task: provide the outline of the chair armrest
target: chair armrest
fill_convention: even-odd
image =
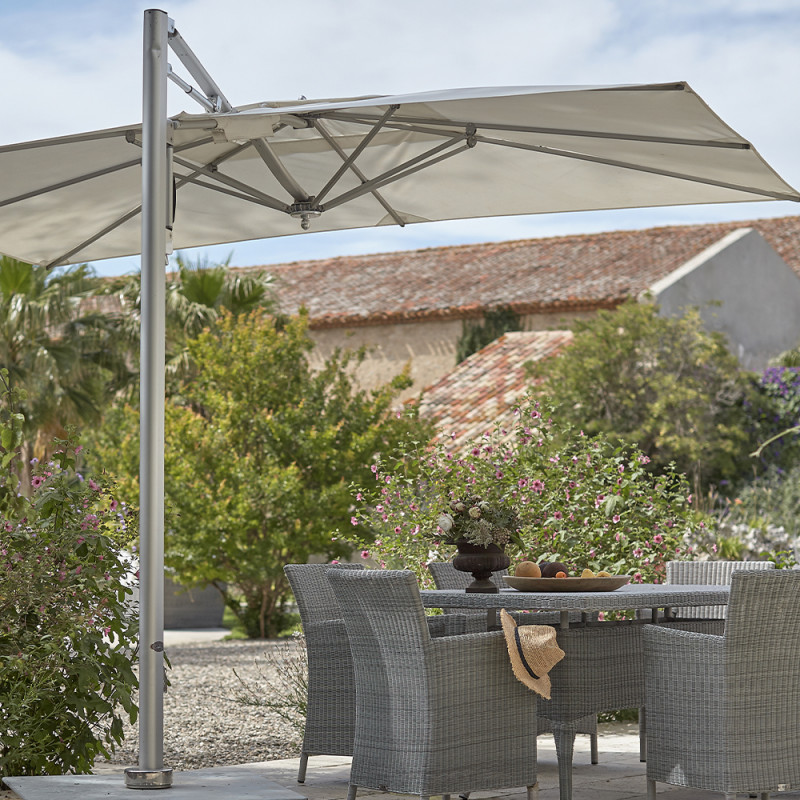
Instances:
[[[453,613],[434,616],[430,616],[426,618],[431,637],[447,637],[457,635],[464,635],[467,631],[467,616],[462,614]]]

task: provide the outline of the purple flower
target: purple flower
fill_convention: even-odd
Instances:
[[[44,483],[44,479],[40,476],[33,476],[31,480],[31,484],[34,489],[38,488]]]

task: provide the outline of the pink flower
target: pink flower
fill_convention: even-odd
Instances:
[[[633,581],[638,583],[642,583],[643,582],[643,578],[641,574],[641,573],[638,572],[633,575]]]
[[[358,525],[358,521],[356,517],[352,515],[350,521],[353,526],[357,526]]]
[[[558,511],[555,511],[553,515],[555,520],[560,520],[564,517],[563,516],[562,512]]]
[[[100,491],[100,487],[96,482],[91,479],[89,479],[88,484],[91,490],[96,491]]]
[[[337,559],[333,559],[330,563],[333,564],[338,564],[341,562]]]
[[[400,534],[402,533],[402,529],[399,525],[394,528],[394,533],[396,534]]]
[[[653,541],[655,544],[659,544],[663,542],[663,537],[659,534],[655,534],[653,537]]]
[[[360,554],[362,559],[366,559],[369,558],[369,554],[370,555],[368,550],[362,550]]]
[[[633,556],[637,558],[639,558],[642,556],[643,552],[640,548],[635,548],[633,551]]]
[[[619,515],[615,515],[611,518],[614,523],[618,523],[620,521],[620,517]]]
[[[361,492],[358,492],[356,495],[356,500],[359,501],[363,500],[363,496]]]
[[[532,491],[537,492],[535,493],[541,494],[545,487],[541,480],[536,479],[531,483],[531,487]]]
[[[40,476],[33,476],[31,480],[31,484],[33,488],[37,488],[41,486],[44,482],[44,478]]]

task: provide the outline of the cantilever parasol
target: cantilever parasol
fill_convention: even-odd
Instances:
[[[171,784],[171,771],[163,766],[163,579],[164,264],[172,245],[182,248],[318,231],[487,216],[704,203],[800,199],[745,140],[718,118],[686,83],[590,87],[523,87],[442,91],[407,95],[266,103],[237,108],[231,105],[162,10],[144,12],[144,123],[0,148],[0,252],[27,261],[51,266],[142,253],[142,327],[140,491],[141,592],[140,621],[140,767],[127,773],[128,786],[154,789]],[[166,118],[166,87],[169,77],[203,106],[205,112]],[[170,46],[200,87],[196,89],[173,72],[165,57]]]

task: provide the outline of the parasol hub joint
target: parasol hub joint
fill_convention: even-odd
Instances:
[[[300,219],[302,229],[307,231],[310,227],[310,220],[320,216],[323,209],[315,204],[314,198],[310,198],[308,201],[296,202],[292,204],[288,207],[288,212],[293,218]]]

